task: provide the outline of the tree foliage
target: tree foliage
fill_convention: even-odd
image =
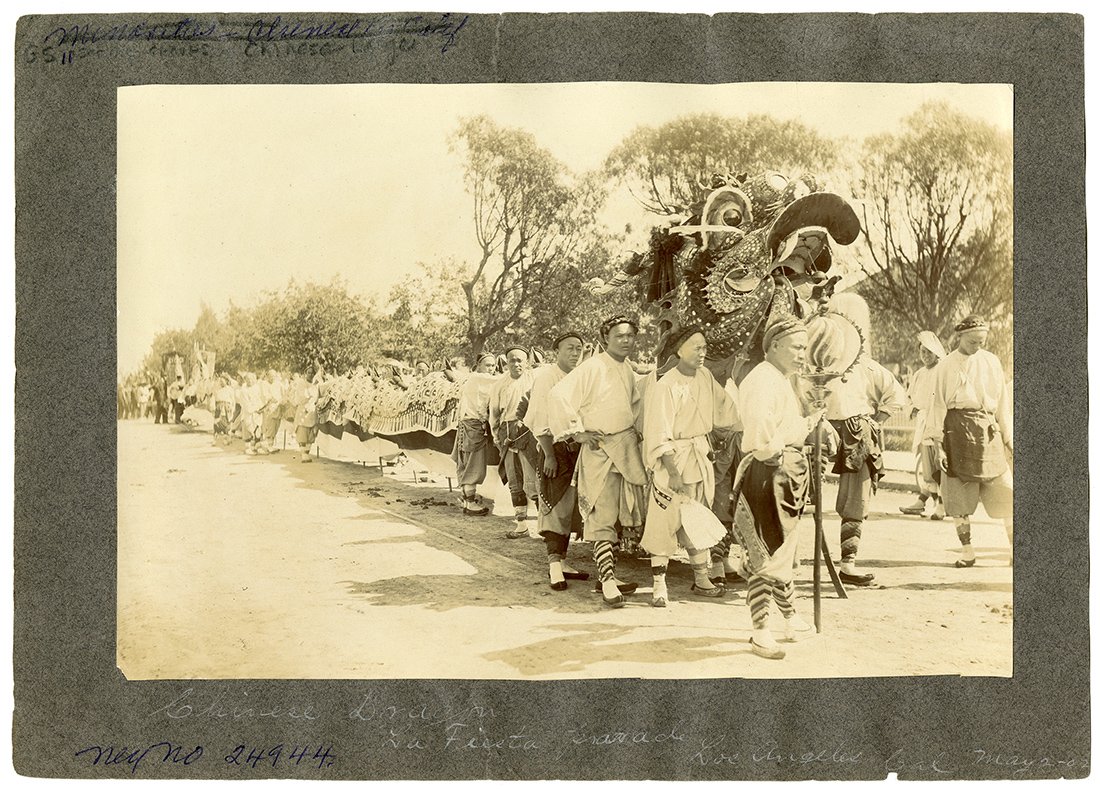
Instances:
[[[480,253],[478,258],[461,267],[466,310],[466,339],[470,354],[478,353],[508,328],[515,330],[531,313],[534,304],[553,284],[560,268],[576,258],[585,230],[590,227],[603,196],[595,180],[575,180],[549,152],[539,146],[532,135],[519,129],[503,128],[484,115],[463,120],[452,139],[452,150],[464,156],[463,172],[467,191],[473,197],[474,233]]]
[[[156,335],[144,365],[147,371],[160,373],[162,353],[175,351],[183,355],[185,375],[190,372],[194,347],[216,352],[216,368],[219,372],[260,371],[269,368],[287,371],[306,371],[317,360],[328,370],[345,371],[379,356],[376,334],[378,320],[371,305],[349,294],[344,283],[338,279],[326,284],[290,282],[282,291],[266,293],[255,307],[244,308],[231,304],[221,320],[205,303],[193,329],[168,329]]]
[[[270,294],[254,311],[252,317],[253,330],[249,338],[250,366],[257,369],[270,367],[294,371],[306,371],[316,359],[328,370],[346,370],[377,356],[373,329],[376,319],[368,305],[348,293],[345,283],[337,279],[326,285],[292,282],[280,293]]]
[[[683,213],[700,195],[715,173],[734,174],[771,169],[788,175],[826,171],[836,163],[838,144],[796,121],[780,121],[766,115],[730,117],[707,113],[683,116],[657,127],[640,126],[629,135],[607,156],[604,167],[607,178],[625,184],[638,202],[649,211],[660,214]]]
[[[901,133],[870,137],[864,146],[862,164],[854,185],[854,194],[862,203],[862,218],[867,244],[857,262],[868,279],[859,288],[874,313],[893,324],[894,330],[910,338],[924,328],[948,338],[955,321],[975,311],[991,320],[993,349],[1002,352],[1011,347],[1012,289],[1012,158],[1010,137],[986,123],[938,103],[928,103],[904,121]]]
[[[156,334],[150,349],[143,362],[143,372],[146,376],[153,377],[172,373],[171,369],[166,371],[164,364],[166,355],[176,353],[182,357],[182,368],[186,374],[189,370],[193,347],[193,335],[191,331],[177,328],[164,330]]]
[[[431,266],[420,264],[420,273],[410,275],[391,289],[389,297],[390,313],[380,321],[380,346],[384,355],[401,359],[410,363],[422,360],[432,363],[457,355],[468,355],[466,332],[466,306],[463,298],[461,266],[452,259]]]

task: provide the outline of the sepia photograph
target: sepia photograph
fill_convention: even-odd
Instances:
[[[703,84],[599,81],[514,84],[148,84],[117,87],[117,540],[116,665],[127,680],[397,679],[532,680],[1013,676],[1013,86],[1008,84],[793,82]]]

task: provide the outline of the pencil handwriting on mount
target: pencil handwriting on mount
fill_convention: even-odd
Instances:
[[[194,717],[235,720],[257,718],[308,720],[313,721],[321,717],[321,712],[315,709],[313,704],[299,702],[288,706],[266,702],[261,703],[249,698],[246,690],[239,696],[230,696],[228,690],[222,692],[208,702],[193,697],[195,690],[188,688],[176,698],[153,712],[153,716],[162,715],[170,719],[180,719]]]
[[[187,17],[167,20],[129,20],[111,25],[95,25],[64,22],[51,30],[44,36],[42,43],[45,47],[68,49],[107,42],[132,43],[175,41],[210,41],[231,42],[238,41],[254,44],[284,41],[346,40],[350,41],[397,37],[407,37],[433,40],[440,44],[440,53],[445,53],[456,44],[458,35],[468,24],[469,16],[445,13],[436,15],[383,16],[349,20],[313,20],[285,18],[278,15],[270,19],[258,18],[243,25]]]

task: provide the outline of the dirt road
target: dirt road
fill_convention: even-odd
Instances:
[[[811,677],[950,674],[1008,676],[1012,669],[1012,574],[1005,535],[998,524],[975,518],[973,531],[979,566],[961,571],[951,566],[959,551],[952,524],[893,514],[910,495],[882,491],[876,505],[883,514],[865,522],[860,566],[877,575],[877,587],[851,590],[846,601],[825,590],[823,635],[789,646],[785,661],[765,661],[749,652],[750,621],[742,586],[720,601],[691,597],[689,569],[674,562],[669,583],[672,602],[665,610],[650,607],[648,563],[629,559],[620,561],[620,577],[643,586],[623,610],[605,609],[592,582],[572,582],[564,593],[549,590],[542,541],[504,539],[512,524],[503,517],[465,518],[444,479],[414,485],[409,467],[387,470],[328,460],[302,464],[294,452],[246,457],[239,442],[228,448],[212,446],[210,434],[141,422],[121,422],[118,434],[118,663],[129,679],[202,678],[600,678]],[[811,620],[812,517],[804,517],[799,549],[804,561],[797,606]],[[570,548],[571,562],[595,575],[587,544]],[[825,521],[826,537],[837,556],[839,523],[834,514]]]

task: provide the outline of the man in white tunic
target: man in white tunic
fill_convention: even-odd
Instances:
[[[742,451],[753,458],[744,473],[740,490],[753,516],[754,531],[743,529],[743,520],[735,519],[738,538],[744,551],[742,572],[747,578],[747,599],[754,630],[750,641],[754,654],[771,659],[782,659],[785,655],[769,630],[768,621],[772,599],[784,617],[786,638],[791,641],[813,629],[795,613],[792,600],[798,523],[805,506],[809,483],[808,463],[802,450],[824,411],[805,417],[791,377],[799,372],[807,344],[805,324],[791,315],[771,320],[764,333],[765,359],[741,381],[739,408],[743,425]]]
[[[281,377],[274,369],[269,369],[264,380],[260,382],[261,407],[260,411],[262,439],[256,447],[257,454],[267,454],[280,451],[276,444],[276,439],[282,418],[283,384]]]
[[[638,585],[634,583],[620,583],[615,576],[614,546],[619,540],[616,523],[625,528],[640,527],[644,522],[646,476],[636,426],[641,415],[642,391],[636,375],[625,359],[634,351],[638,324],[624,316],[615,316],[602,324],[599,332],[607,350],[582,363],[553,388],[550,393],[549,424],[556,443],[571,438],[582,446],[578,460],[578,506],[584,525],[584,539],[593,543],[593,555],[599,571],[604,604],[617,609],[625,604],[623,595],[633,593]]]
[[[461,384],[456,412],[457,416],[456,438],[451,457],[455,461],[457,480],[463,495],[463,514],[471,516],[483,516],[489,514],[489,508],[480,502],[477,495],[477,486],[483,483],[486,477],[489,428],[489,393],[496,380],[495,372],[496,358],[493,353],[483,353],[478,356],[473,370]]]
[[[245,453],[249,455],[257,455],[257,446],[262,418],[259,412],[262,405],[260,386],[254,373],[245,372],[235,398],[240,407],[240,428],[242,437],[245,442]]]
[[[709,508],[713,502],[715,477],[708,438],[715,425],[730,426],[735,420],[734,402],[704,365],[707,346],[705,336],[700,326],[689,326],[672,334],[665,346],[667,353],[676,355],[676,365],[648,388],[645,399],[644,442],[645,464],[652,474],[651,493],[641,547],[650,554],[653,577],[653,606],[666,608],[668,600],[666,575],[669,558],[680,546],[687,549],[694,577],[691,591],[698,596],[721,597],[726,589],[711,582],[708,571],[708,552],[714,544],[694,545],[682,527],[681,506],[685,500],[695,500]]]
[[[565,591],[568,579],[587,580],[589,574],[572,569],[566,562],[570,536],[581,533],[582,522],[578,508],[574,475],[581,446],[571,439],[555,443],[550,427],[549,414],[550,391],[578,366],[583,349],[583,340],[577,333],[565,332],[556,339],[553,346],[556,353],[555,363],[541,367],[535,371],[526,410],[521,406],[518,413],[527,425],[538,443],[537,467],[539,484],[539,511],[538,530],[546,545],[550,586],[553,591]]]
[[[1006,453],[1013,450],[1013,425],[1011,405],[1000,360],[984,348],[989,333],[988,324],[980,317],[971,315],[955,327],[959,346],[937,365],[933,406],[928,421],[928,436],[942,445],[944,460],[942,491],[946,513],[955,519],[957,534],[962,546],[962,558],[954,562],[957,568],[971,567],[977,562],[971,540],[969,517],[975,512],[979,499],[990,517],[1003,519],[1011,551],[1013,532],[1013,480]]]
[[[237,407],[235,400],[235,393],[227,375],[223,374],[217,378],[219,385],[215,393],[215,418],[213,434],[213,444],[218,446],[220,437],[224,436],[226,440],[230,440],[230,434]]]
[[[871,357],[870,336],[870,315],[865,301],[856,294],[842,293],[832,299],[830,310],[845,314],[859,327],[864,339],[863,352],[853,368],[846,375],[831,382],[826,405],[827,417],[840,439],[832,472],[838,475],[836,510],[840,518],[841,560],[838,574],[844,583],[859,586],[868,586],[874,579],[874,575],[856,572],[856,562],[862,534],[862,524],[870,508],[870,502],[885,471],[881,425],[903,408],[905,393],[895,377]]]
[[[924,515],[929,500],[933,501],[934,510],[931,520],[942,520],[945,514],[940,492],[940,465],[933,440],[925,437],[929,411],[932,406],[937,363],[947,355],[937,335],[930,331],[921,331],[918,335],[919,351],[923,366],[913,373],[907,392],[911,417],[914,421],[914,431],[912,449],[916,459],[915,475],[920,495],[913,503],[899,508],[902,513],[912,515]]]
[[[322,373],[319,368],[312,378],[296,373],[289,388],[289,400],[294,408],[295,438],[300,450],[300,461],[306,463],[312,462],[311,449],[319,431],[317,412],[317,402],[319,395],[319,384],[322,379]]]
[[[532,373],[528,368],[529,353],[525,348],[514,346],[505,351],[506,373],[495,382],[489,393],[489,419],[491,434],[503,461],[515,514],[516,528],[506,535],[510,538],[525,537],[529,532],[529,505],[537,502],[537,476],[535,468],[535,443],[531,432],[517,414],[520,404],[529,394],[532,383]]]

